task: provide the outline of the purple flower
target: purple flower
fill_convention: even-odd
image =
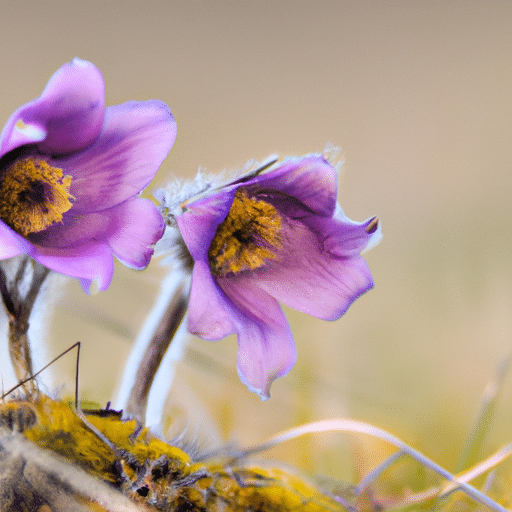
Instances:
[[[287,373],[296,361],[296,351],[290,328],[278,302],[325,320],[333,320],[341,317],[356,298],[373,287],[372,275],[359,252],[379,241],[380,231],[377,220],[372,218],[362,223],[356,223],[348,219],[337,204],[337,171],[322,155],[312,155],[285,161],[262,173],[255,172],[183,204],[181,214],[174,217],[193,262],[188,322],[189,331],[205,339],[217,340],[233,333],[238,335],[238,373],[245,384],[264,399],[268,398],[270,386],[274,379]]]
[[[11,115],[0,135],[0,260],[24,253],[53,270],[79,279],[86,291],[96,279],[100,290],[109,287],[113,274],[113,255],[130,267],[141,269],[147,266],[153,253],[153,244],[163,235],[164,225],[162,217],[153,202],[136,196],[152,179],[173,145],[176,134],[176,124],[167,106],[160,101],[132,102],[105,108],[104,83],[101,73],[93,64],[78,58],[60,68],[51,78],[40,97],[22,106]]]

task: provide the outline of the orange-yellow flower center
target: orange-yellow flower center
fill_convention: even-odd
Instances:
[[[226,218],[219,226],[208,253],[211,272],[215,275],[235,274],[245,270],[252,270],[264,266],[267,259],[276,259],[278,250],[282,247],[282,219],[275,207],[263,200],[250,197],[244,189],[237,189],[232,205]]]
[[[64,176],[61,169],[52,167],[42,159],[28,157],[16,161],[4,170],[0,176],[0,218],[13,229],[24,236],[44,230],[53,224],[62,221],[63,214],[72,207],[73,196],[69,193],[72,177],[68,175]]]

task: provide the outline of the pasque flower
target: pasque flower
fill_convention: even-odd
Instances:
[[[101,291],[109,286],[113,273],[113,255],[130,267],[142,269],[149,263],[153,250],[153,244],[163,235],[164,225],[160,212],[152,202],[136,196],[151,180],[174,143],[176,132],[176,124],[167,106],[160,101],[130,102],[105,108],[104,83],[101,73],[93,64],[78,58],[60,68],[51,78],[40,97],[22,106],[11,115],[0,135],[0,260],[25,253],[49,268],[80,279],[85,290],[95,279]]]
[[[296,359],[296,351],[290,328],[278,302],[322,319],[333,320],[343,315],[353,301],[373,286],[372,276],[360,252],[377,242],[380,237],[380,228],[375,217],[359,224],[349,220],[337,204],[337,171],[323,155],[311,155],[278,163],[262,172],[253,172],[215,190],[206,190],[202,195],[181,204],[178,212],[171,212],[193,261],[188,321],[188,330],[207,340],[217,340],[235,332],[238,337],[238,371],[241,379],[250,389],[266,400],[273,380],[289,371]]]

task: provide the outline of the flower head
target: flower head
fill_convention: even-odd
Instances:
[[[92,63],[76,59],[60,68],[51,78],[40,97],[22,106],[11,115],[0,135],[0,260],[25,253],[49,268],[81,280],[83,287],[88,290],[93,280],[97,280],[99,289],[107,289],[113,276],[113,254],[126,265],[138,269],[145,268],[150,260],[155,242],[163,235],[164,225],[161,214],[152,202],[136,196],[151,180],[174,143],[176,132],[176,124],[167,106],[160,101],[130,102],[105,108],[103,77]]]
[[[177,210],[170,208],[171,221],[176,223],[193,262],[188,322],[189,331],[205,339],[217,340],[235,332],[238,337],[238,370],[241,380],[264,399],[269,397],[270,385],[274,379],[287,373],[295,362],[296,352],[292,334],[278,302],[322,319],[333,320],[343,315],[353,301],[373,286],[372,276],[360,252],[378,242],[381,230],[375,217],[359,224],[349,220],[337,204],[337,171],[323,155],[310,155],[266,166],[215,190],[206,185],[202,195],[182,203]]]

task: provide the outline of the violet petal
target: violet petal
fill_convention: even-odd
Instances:
[[[287,225],[286,238],[292,241],[292,245],[281,250],[276,261],[268,261],[263,271],[250,273],[243,277],[235,277],[236,281],[250,280],[281,302],[295,309],[326,320],[333,320],[339,318],[356,298],[373,287],[372,277],[365,261],[358,255],[343,257],[327,252],[318,236],[302,223]]]
[[[257,280],[257,284],[268,293],[287,306],[325,320],[335,320],[342,316],[356,299],[363,294],[373,288],[373,280],[369,269],[364,259],[360,255],[347,258],[337,259],[322,258],[317,260],[311,259],[309,268],[305,266],[292,268],[283,266],[276,267],[270,272]]]
[[[107,244],[93,242],[88,244],[64,249],[57,249],[34,246],[35,251],[34,258],[43,265],[53,270],[67,275],[73,277],[79,278],[85,291],[89,292],[90,285],[96,280],[100,291],[107,289],[112,279],[114,269],[112,253]]]
[[[270,398],[270,386],[275,379],[288,373],[295,363],[297,355],[295,345],[291,332],[285,326],[281,329],[258,323],[249,323],[239,332],[238,343],[237,369],[241,382],[247,386],[249,390],[256,393],[264,400]]]
[[[63,217],[63,222],[54,224],[45,230],[37,233],[30,234],[29,238],[32,243],[39,246],[48,248],[59,249],[86,244],[89,241],[93,240],[99,243],[106,243],[106,233],[110,224],[110,209],[83,215],[73,215],[73,210],[66,212]]]
[[[241,314],[235,319],[238,336],[238,372],[242,381],[250,390],[259,394],[262,399],[268,399],[270,395],[270,386],[275,379],[288,373],[296,361],[296,350],[292,334],[287,321],[277,301],[249,280],[242,282],[224,278],[218,280],[218,284]]]
[[[157,100],[144,102],[130,102],[107,108],[103,130],[93,145],[77,154],[67,158],[53,160],[54,165],[73,177],[70,192],[76,199],[73,208],[74,212],[87,213],[98,211],[114,206],[138,194],[152,179],[173,145],[176,134],[176,124],[167,105]]]
[[[11,115],[0,136],[0,154],[2,155],[24,144],[39,143],[39,149],[45,154],[67,154],[84,148],[95,140],[100,132],[104,116],[104,83],[100,71],[89,62],[75,58],[72,62],[65,64],[52,76],[40,97],[22,106]]]
[[[107,240],[115,256],[127,266],[140,270],[146,267],[149,263],[154,251],[153,246],[162,236],[165,228],[164,221],[160,212],[150,200],[136,197],[108,210],[110,220],[109,227],[106,231]]]
[[[239,315],[238,312],[232,307],[228,300],[214,282],[212,278],[209,266],[207,261],[200,260],[195,262],[193,270],[189,305],[188,320],[188,331],[208,340],[218,340],[237,331],[233,322]]]
[[[261,189],[267,190],[270,196],[274,195],[285,194],[288,201],[299,201],[317,215],[330,216],[334,213],[337,199],[337,188],[338,176],[336,170],[322,156],[312,155],[299,159],[291,159],[284,162],[274,170],[255,177],[242,185],[250,190],[253,188],[257,191]]]
[[[342,217],[336,216],[332,219],[328,219],[320,217],[308,216],[302,219],[302,222],[308,226],[312,232],[316,233],[323,246],[323,250],[333,256],[345,257],[358,255],[370,245],[374,243],[374,239],[381,237],[380,228],[370,233],[368,231],[375,220],[375,216],[361,223],[357,223],[350,220],[343,215]]]
[[[6,225],[3,221],[0,220],[0,260],[10,258],[25,253],[32,253],[31,244]]]
[[[182,214],[176,217],[178,227],[190,253],[195,260],[201,260],[206,258],[212,241],[215,236],[218,227],[226,217],[233,201],[235,190],[231,189],[224,189],[205,198],[200,199],[192,203],[185,205],[186,211]]]
[[[116,257],[126,265],[136,269],[143,269],[148,265],[153,253],[152,245],[160,239],[164,230],[164,223],[161,213],[150,200],[136,197],[109,209],[84,215],[64,215],[64,222],[55,224],[44,231],[30,235],[30,241],[37,245],[48,248],[63,248],[81,245],[93,240],[99,243],[107,242]]]

